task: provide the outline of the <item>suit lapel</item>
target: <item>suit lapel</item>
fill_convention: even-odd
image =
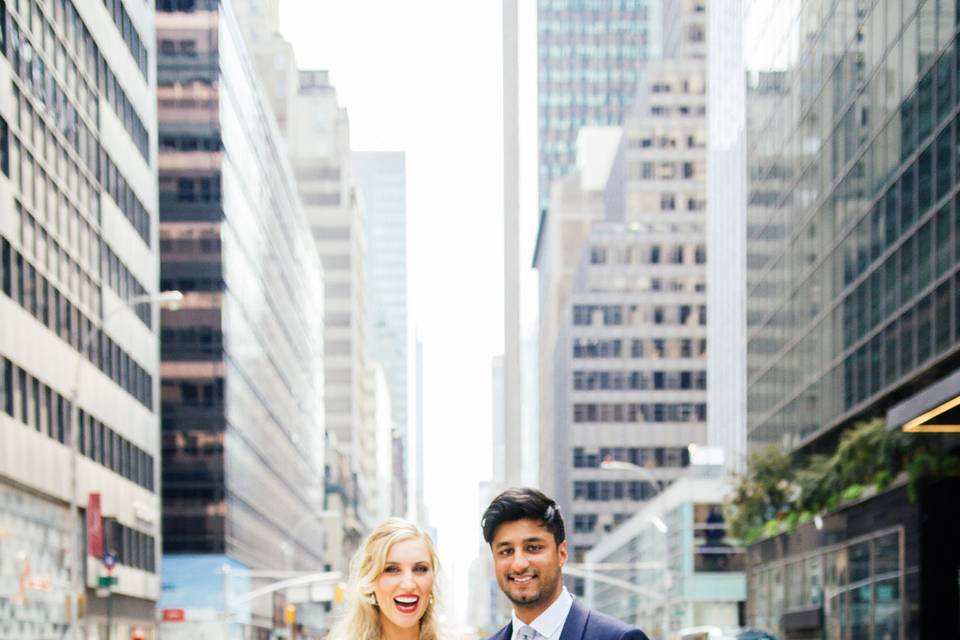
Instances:
[[[578,602],[575,598],[563,627],[559,640],[581,640],[584,636],[584,632],[587,620],[589,616],[589,611]]]
[[[503,628],[489,640],[510,640],[512,636],[512,620]]]

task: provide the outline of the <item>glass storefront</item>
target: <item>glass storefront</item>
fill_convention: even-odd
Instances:
[[[882,531],[841,544],[816,550],[806,555],[789,557],[780,562],[753,567],[749,572],[750,608],[747,613],[751,624],[785,638],[793,637],[786,621],[791,614],[815,611],[823,620],[824,636],[827,640],[893,639],[905,637],[902,624],[904,564],[903,529],[899,527]]]
[[[68,584],[67,559],[67,509],[0,483],[0,640],[35,640],[61,637],[66,629],[65,598]]]

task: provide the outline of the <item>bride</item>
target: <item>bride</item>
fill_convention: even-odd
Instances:
[[[365,541],[351,563],[351,581],[345,611],[328,636],[328,640],[441,640],[437,616],[437,575],[439,564],[433,544],[428,535],[412,523],[398,518],[390,518],[378,525]]]

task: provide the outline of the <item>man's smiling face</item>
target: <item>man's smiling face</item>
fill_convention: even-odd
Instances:
[[[566,541],[557,546],[553,534],[538,521],[530,519],[502,523],[496,530],[491,543],[497,580],[501,589],[514,605],[517,615],[528,624],[551,605],[562,592],[562,567],[568,558]]]

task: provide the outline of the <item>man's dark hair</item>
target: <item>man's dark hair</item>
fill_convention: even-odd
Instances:
[[[527,519],[538,521],[552,534],[558,546],[565,540],[565,528],[559,507],[554,501],[538,490],[526,487],[506,489],[492,501],[482,516],[481,525],[485,541],[490,545],[498,527],[502,524]]]

